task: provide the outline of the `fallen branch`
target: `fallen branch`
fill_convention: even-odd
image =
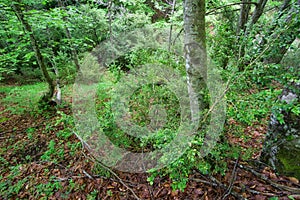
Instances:
[[[229,187],[225,184],[222,184],[222,183],[212,176],[209,176],[210,179],[214,182],[218,184],[218,186],[224,189],[226,189]],[[238,199],[239,200],[246,200],[243,196],[232,190],[230,192],[231,196],[232,195]]]
[[[190,178],[190,180],[197,182],[198,182],[210,185],[216,187],[220,187],[225,190],[227,191],[228,187],[227,185],[222,183],[212,176],[209,176],[210,181],[205,180],[197,178]],[[237,198],[237,199],[241,200],[245,200],[245,198],[243,196],[232,190],[230,190],[229,193],[230,194]]]
[[[253,194],[257,195],[261,195],[271,197],[276,197],[279,195],[277,194],[270,193],[264,192],[262,192],[255,190],[247,188],[246,189],[247,191]]]
[[[234,182],[236,179],[236,174],[237,166],[239,159],[239,157],[238,157],[235,162],[234,168],[232,172],[231,177],[230,183],[226,191],[225,192],[225,193],[222,198],[222,200],[225,200],[227,197],[232,191],[233,186]]]
[[[292,187],[279,184],[271,180],[264,175],[260,173],[249,167],[245,166],[241,164],[238,164],[238,167],[242,169],[244,169],[250,172],[261,179],[268,183],[272,186],[278,189],[288,191],[296,194],[300,194],[300,188]]]
[[[86,175],[78,175],[76,176],[60,177],[58,177],[54,180],[56,181],[60,181],[60,182],[73,180],[78,179],[84,179],[86,178],[91,179]],[[89,175],[93,177],[93,180],[102,179],[108,180],[114,182],[118,182],[120,181],[113,178],[100,175]],[[137,187],[138,184],[135,184],[131,182],[127,181],[123,181],[123,182],[127,182],[127,185],[130,185],[132,187]]]
[[[118,183],[119,182],[132,193],[135,198],[135,199],[140,200],[141,200],[129,186],[125,184],[123,180],[112,170],[108,167],[106,166],[100,161],[92,155],[91,156],[87,156],[84,152],[84,148],[87,147],[88,152],[90,148],[88,144],[81,139],[81,137],[79,137],[73,130],[73,132],[81,142],[82,144],[82,149],[83,147],[82,153],[85,157],[93,162],[97,163],[103,168],[108,171],[118,179]]]

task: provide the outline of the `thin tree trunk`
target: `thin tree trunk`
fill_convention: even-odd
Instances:
[[[190,99],[190,103],[192,120],[194,121],[198,120],[199,116],[199,110],[203,110],[205,106],[203,92],[201,95],[201,90],[205,89],[205,83],[207,76],[207,60],[206,45],[205,22],[205,0],[186,0],[184,4],[184,19],[185,41],[185,51],[186,67],[187,79],[188,91]]]
[[[246,25],[248,21],[250,8],[251,8],[251,4],[248,3],[252,0],[242,0],[242,4],[241,6],[239,19],[237,29],[237,35],[238,37],[244,35],[246,31]],[[238,56],[237,58],[238,60],[245,56],[245,52],[245,48],[244,50],[245,45],[243,41],[244,40],[239,40],[242,41],[239,50]],[[239,67],[239,71],[242,71],[243,69],[244,63],[241,63],[241,65],[237,67]],[[241,38],[243,39],[243,37]]]
[[[241,36],[243,32],[244,37],[247,37],[252,29],[253,26],[258,20],[261,16],[264,10],[266,4],[268,0],[259,0],[256,5],[255,9],[250,19],[249,20],[250,5],[248,6],[247,4],[243,4],[240,14],[238,27],[237,32]],[[240,45],[238,57],[237,59],[239,60],[245,56],[245,44],[243,40],[240,41],[242,41]],[[239,69],[239,71],[243,71],[245,66],[247,62],[247,60],[245,60],[241,62],[238,67]],[[244,0],[242,1],[248,2],[248,0]],[[246,26],[246,25],[249,21],[249,24]]]
[[[109,23],[109,38],[111,43],[113,42],[113,38],[112,25],[113,22],[112,17],[112,8],[113,4],[112,0],[109,0],[108,3],[108,12],[107,12]]]
[[[254,24],[258,21],[262,14],[264,10],[266,4],[268,0],[259,0],[257,4],[255,9],[251,18],[251,23],[250,21],[249,28],[251,29]]]
[[[268,56],[264,58],[264,63],[268,64],[272,63],[276,64],[280,63],[282,59],[292,43],[293,43],[296,38],[299,37],[300,33],[300,22],[299,17],[300,13],[299,9],[296,8],[300,6],[300,0],[296,2],[291,6],[290,10],[286,11],[286,7],[287,8],[290,1],[288,0],[284,2],[279,11],[278,18],[274,19],[275,23],[273,27],[269,30],[269,34],[273,45],[272,46],[266,53]],[[277,26],[281,26],[281,32],[277,33],[275,32],[274,34],[274,31]],[[286,18],[284,21],[280,18],[284,16],[285,13]],[[278,23],[279,19],[281,24]]]
[[[173,24],[171,20],[170,20],[171,26],[170,24],[169,39],[168,50],[169,52],[172,44],[172,38]],[[175,9],[176,0],[173,0],[172,5],[172,9],[170,19],[171,17],[172,16],[173,16]]]
[[[57,65],[55,61],[54,51],[54,47],[51,45],[50,45],[47,47],[52,49],[52,54],[54,55],[51,55],[50,61],[56,76],[56,82],[55,80],[56,90],[54,92],[52,101],[57,103],[55,104],[61,104],[62,100],[61,101],[61,97],[60,80],[59,71],[57,67]],[[49,28],[47,25],[46,27],[48,38],[49,42],[50,41],[52,40]]]
[[[46,67],[43,56],[42,55],[37,41],[33,33],[32,29],[30,25],[25,18],[22,10],[21,5],[20,7],[21,1],[19,0],[17,1],[15,1],[11,4],[14,11],[18,19],[22,24],[25,30],[25,32],[29,33],[31,43],[38,63],[42,71],[44,77],[45,77],[47,84],[48,82],[49,89],[47,93],[42,97],[41,101],[47,103],[51,101],[53,94],[54,94],[55,86],[52,79],[49,74]]]
[[[246,24],[248,21],[249,13],[251,6],[251,4],[249,4],[250,0],[242,0],[242,2],[240,10],[239,20],[237,30],[237,35],[240,35],[242,31],[242,33],[244,33],[246,28]]]

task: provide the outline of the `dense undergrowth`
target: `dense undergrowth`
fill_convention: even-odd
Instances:
[[[4,85],[0,87],[2,109],[0,122],[8,126],[2,134],[6,142],[1,144],[1,162],[4,167],[1,171],[1,192],[5,199],[17,195],[28,181],[33,182],[32,177],[25,177],[15,183],[15,177],[17,177],[24,166],[33,163],[48,163],[56,165],[63,165],[67,168],[72,168],[72,162],[64,163],[70,157],[77,157],[83,145],[78,141],[69,140],[74,137],[75,130],[72,113],[63,111],[71,105],[72,85],[63,86],[64,103],[53,109],[37,107],[39,98],[46,89],[46,85],[42,83],[30,84],[32,85],[10,86]],[[227,160],[240,158],[244,161],[258,158],[268,122],[268,118],[276,102],[277,97],[280,93],[284,83],[296,74],[285,72],[285,76],[279,76],[282,72],[278,70],[269,74],[263,69],[258,68],[243,73],[235,72],[236,83],[232,85],[226,95],[226,99],[228,103],[227,118],[224,131],[215,147],[206,157],[202,158],[198,151],[203,143],[201,133],[192,141],[192,145],[174,162],[160,170],[150,170],[147,180],[152,185],[157,177],[169,177],[172,182],[173,190],[185,190],[190,175],[195,169],[203,174],[226,174],[228,167]],[[156,112],[164,108],[166,112],[162,113],[164,122],[163,126],[153,126],[159,129],[151,137],[135,138],[127,134],[116,125],[112,111],[111,97],[114,85],[129,72],[122,71],[117,63],[110,67],[99,83],[96,101],[96,108],[98,119],[107,136],[117,146],[136,152],[147,151],[160,148],[172,141],[180,124],[180,106],[176,96],[162,84],[149,84],[141,87],[131,94],[129,105],[132,122],[144,127],[151,129],[151,112]],[[184,69],[180,68],[180,63],[176,65],[172,61],[168,62],[168,54],[144,51],[139,51],[131,54],[126,58],[129,66],[133,67],[142,64],[140,60],[146,63],[164,64],[168,63],[184,75]],[[29,190],[36,197],[52,195],[63,186],[51,176],[49,182],[35,186],[34,192]],[[95,174],[109,176],[110,172],[95,164],[91,171]],[[21,122],[11,122],[11,119],[26,115],[37,121]],[[69,192],[80,186],[69,180]],[[253,73],[264,74],[265,79],[253,79]],[[44,169],[44,174],[50,174],[49,170]],[[162,121],[154,120],[157,124]],[[5,137],[9,133],[13,135]],[[45,123],[45,119],[50,121]]]
[[[183,8],[183,2],[159,1],[130,0],[124,1],[63,1],[9,1],[5,0],[0,3],[3,9],[1,17],[0,64],[0,199],[138,199],[135,194],[144,199],[213,199],[217,196],[224,200],[229,194],[232,199],[251,198],[256,195],[255,199],[294,199],[291,195],[294,190],[285,190],[265,180],[259,180],[250,173],[246,173],[237,163],[252,163],[257,167],[271,112],[279,112],[277,116],[280,123],[285,123],[280,111],[284,109],[292,112],[298,117],[300,113],[300,105],[287,104],[277,100],[283,89],[294,83],[299,84],[300,71],[299,67],[300,59],[298,31],[299,19],[297,1],[269,1],[264,11],[263,1],[258,1],[256,6],[224,2],[207,2],[206,31],[207,52],[215,67],[212,71],[220,75],[224,85],[211,84],[216,88],[224,88],[223,97],[227,104],[224,126],[212,149],[203,157],[201,152],[206,136],[210,134],[206,129],[212,116],[207,106],[200,114],[205,116],[198,129],[193,133],[194,139],[182,138],[188,144],[168,158],[163,157],[160,161],[164,167],[160,169],[151,169],[145,174],[135,174],[116,172],[99,162],[79,136],[74,112],[74,82],[76,82],[76,65],[80,65],[100,51],[96,61],[101,62],[116,52],[119,57],[112,63],[106,63],[101,75],[94,73],[99,71],[98,65],[92,70],[92,66],[88,66],[89,73],[86,77],[86,84],[94,77],[100,77],[94,103],[92,108],[105,135],[115,146],[133,152],[143,153],[161,149],[172,144],[178,135],[183,117],[181,102],[182,98],[177,95],[153,74],[154,81],[136,87],[136,80],[133,75],[143,66],[157,66],[169,68],[180,75],[171,83],[179,84],[181,79],[186,83],[185,57],[181,55],[181,50],[171,53],[184,34],[183,19],[187,16]],[[62,105],[39,105],[40,98],[48,89],[33,51],[36,47],[40,48],[43,59],[52,80],[60,79],[59,83],[62,90]],[[129,86],[128,113],[127,120],[142,132],[153,133],[143,137],[134,137],[128,130],[121,127],[114,107],[119,100],[123,87],[118,86]],[[279,183],[283,182],[289,186],[299,187],[299,181],[292,178],[282,178],[267,167],[261,173]],[[24,6],[23,12],[28,24],[32,26],[32,33],[25,31],[12,8],[12,2]],[[238,24],[242,21],[237,11],[244,6],[249,6],[249,13],[245,24]],[[206,87],[200,93],[204,104],[213,99]],[[253,18],[259,8],[263,11],[259,20],[253,24],[249,20]],[[149,24],[155,36],[148,41],[149,29],[138,29]],[[158,33],[165,28],[169,30],[166,38]],[[157,48],[163,43],[167,43],[168,51]],[[33,47],[31,35],[36,37],[37,46]],[[104,50],[108,52],[100,52],[105,45],[113,46]],[[214,181],[213,177],[223,180],[224,184]],[[272,57],[281,59],[285,55],[280,64]],[[124,38],[122,33],[131,33]],[[117,49],[124,44],[126,48]],[[106,41],[115,42],[115,46]],[[139,44],[140,35],[143,41]]]

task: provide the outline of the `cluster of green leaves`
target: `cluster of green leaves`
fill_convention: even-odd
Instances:
[[[277,97],[281,92],[281,90],[275,90],[269,89],[267,90],[263,90],[257,93],[254,93],[249,95],[247,91],[243,93],[233,91],[228,94],[228,117],[233,119],[246,125],[251,125],[256,122],[259,122],[269,116],[271,109]]]

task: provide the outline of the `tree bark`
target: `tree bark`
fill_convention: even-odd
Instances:
[[[273,63],[276,64],[280,63],[282,59],[292,43],[293,43],[296,38],[299,37],[300,33],[300,28],[299,30],[300,24],[299,15],[300,13],[299,8],[300,4],[300,0],[299,0],[293,4],[289,10],[287,10],[290,0],[286,0],[281,7],[280,11],[279,9],[278,17],[274,20],[275,22],[273,26],[269,31],[269,32],[273,46],[266,52],[267,56],[264,59],[264,63],[269,64]],[[276,29],[282,29],[276,32],[278,33],[275,32],[276,27],[280,27]],[[280,19],[284,16],[286,16],[286,18],[284,19]]]
[[[239,20],[237,30],[237,35],[240,35],[242,31],[243,34],[244,33],[246,28],[246,24],[248,20],[250,8],[251,8],[250,0],[242,0],[242,4],[240,10]]]
[[[285,0],[282,4],[277,12],[277,14],[272,21],[273,23],[266,31],[266,33],[262,35],[262,40],[256,48],[260,49],[260,51],[254,55],[247,56],[249,57],[254,57],[258,55],[265,49],[269,46],[267,50],[264,53],[265,56],[261,59],[265,64],[269,64],[273,63],[276,64],[280,63],[283,57],[292,43],[300,33],[299,26],[300,28],[299,11],[300,0],[295,1],[292,5],[290,4],[291,0]],[[241,30],[243,24],[250,23],[245,28],[244,33],[244,37],[254,37],[249,34],[254,26],[262,15],[266,4],[268,0],[259,0],[253,13],[251,18],[244,22],[245,17],[241,15],[244,13],[241,9],[241,14],[239,18],[239,26],[236,30],[241,31],[240,36],[242,32]],[[241,41],[238,59],[245,58],[245,44]],[[246,59],[240,63],[239,67],[239,71],[243,71],[249,60]],[[263,33],[258,32],[259,35]]]
[[[25,18],[22,9],[20,5],[22,1],[18,0],[17,1],[13,1],[11,5],[18,19],[22,24],[25,31],[25,32],[29,33],[31,43],[38,63],[45,78],[49,88],[48,92],[42,97],[41,102],[45,102],[46,103],[50,102],[53,96],[55,88],[55,86],[52,79],[49,74],[47,70],[47,68],[45,64],[44,59],[41,52],[37,41],[33,33],[32,29],[30,25]]]
[[[258,21],[262,14],[264,10],[266,4],[268,0],[259,0],[257,4],[255,9],[251,18],[251,21],[249,26],[250,30],[252,26]]]
[[[194,121],[198,120],[199,110],[206,108],[204,101],[204,94],[200,92],[207,87],[205,83],[207,76],[207,60],[206,43],[205,20],[205,0],[185,0],[184,7],[184,15],[185,45],[185,51],[186,67],[187,79],[188,91],[190,100],[191,114],[192,120]]]

